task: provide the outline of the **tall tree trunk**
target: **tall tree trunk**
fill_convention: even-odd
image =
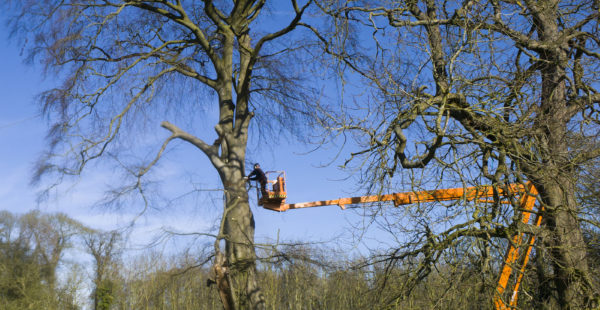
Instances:
[[[568,136],[568,124],[572,117],[567,101],[564,65],[568,63],[566,42],[563,47],[558,44],[554,50],[549,50],[544,55],[545,63],[541,71],[541,80],[542,86],[540,107],[535,125],[537,132],[539,161],[536,165],[535,172],[528,175],[529,179],[535,182],[545,209],[545,221],[549,235],[544,239],[551,253],[554,272],[554,279],[559,304],[562,309],[571,309],[588,308],[590,299],[593,294],[592,284],[590,280],[587,258],[587,249],[578,219],[578,205],[575,197],[576,185],[574,168],[569,159]],[[538,28],[545,42],[558,42],[555,7],[545,7],[545,12],[539,15]]]
[[[551,254],[554,273],[554,281],[558,296],[558,303],[562,309],[583,309],[589,307],[590,299],[593,295],[593,289],[589,274],[589,269],[587,259],[587,249],[577,217],[577,204],[575,198],[575,185],[572,179],[564,177],[560,178],[543,180],[537,186],[546,210],[545,216],[546,220],[545,226],[549,233],[544,239]]]
[[[236,302],[236,308],[243,309],[264,309],[265,304],[264,299],[256,278],[256,255],[254,245],[254,238],[255,224],[252,212],[249,205],[248,198],[248,193],[246,189],[245,183],[242,178],[242,182],[235,182],[232,186],[228,187],[226,197],[226,207],[223,232],[226,237],[226,256],[229,267],[232,287],[232,294],[234,294]]]
[[[217,275],[217,283],[225,309],[265,309],[264,297],[256,279],[256,255],[254,245],[255,222],[249,203],[249,198],[244,177],[244,166],[247,135],[247,125],[238,124],[240,129],[235,135],[230,132],[223,133],[223,143],[222,150],[228,158],[225,166],[218,169],[225,191],[225,207],[222,220],[220,236],[225,240],[225,254],[221,253],[217,242],[216,246],[217,256],[221,258],[216,263],[221,271],[225,271],[222,276]],[[248,123],[245,119],[239,118],[238,121]]]

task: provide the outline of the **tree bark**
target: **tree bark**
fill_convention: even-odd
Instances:
[[[226,293],[233,298],[228,298],[224,305],[232,302],[236,303],[229,309],[264,309],[265,305],[264,297],[258,285],[256,277],[256,255],[254,245],[254,238],[255,224],[253,216],[248,200],[248,193],[243,179],[241,176],[239,180],[235,181],[226,186],[226,197],[223,227],[223,233],[226,243],[225,257],[228,270],[228,276],[230,280],[229,286],[230,292]]]
[[[578,206],[575,195],[576,187],[575,172],[569,156],[568,139],[568,124],[572,118],[568,104],[565,66],[568,62],[568,43],[559,37],[556,8],[547,4],[541,6],[542,12],[537,15],[534,23],[543,42],[555,42],[554,48],[549,47],[541,56],[545,58],[541,70],[541,99],[538,116],[535,121],[537,136],[539,157],[535,173],[530,173],[528,177],[536,183],[546,214],[546,226],[550,236],[545,238],[551,253],[554,272],[554,279],[559,304],[562,309],[571,309],[588,308],[593,294],[592,283],[590,279],[587,258],[587,249],[578,219]]]
[[[543,204],[545,208],[545,224],[548,234],[544,239],[545,243],[551,254],[554,273],[553,279],[558,295],[558,303],[562,309],[581,309],[588,308],[594,293],[589,273],[587,258],[587,249],[577,217],[578,207],[575,198],[575,186],[574,181],[563,177],[556,180],[539,180],[537,186]]]

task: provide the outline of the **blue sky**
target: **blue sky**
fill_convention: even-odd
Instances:
[[[41,88],[43,82],[36,68],[23,65],[19,53],[19,49],[14,42],[6,43],[7,37],[6,29],[3,24],[0,29],[5,44],[0,45],[0,66],[2,70],[0,74],[0,131],[0,139],[2,146],[0,157],[0,169],[3,175],[0,188],[0,200],[4,208],[13,211],[21,210],[35,206],[35,199],[32,189],[28,187],[30,172],[36,157],[42,149],[45,129],[37,110],[33,103],[34,96]]]
[[[29,185],[35,160],[45,148],[44,139],[48,121],[39,116],[39,109],[35,102],[35,97],[39,92],[52,86],[54,81],[50,76],[43,79],[39,65],[25,65],[18,46],[15,40],[9,40],[6,28],[3,24],[0,28],[0,37],[6,42],[0,46],[1,71],[0,76],[0,141],[2,148],[0,154],[0,167],[3,177],[0,181],[0,208],[17,213],[24,213],[33,209],[39,209],[45,212],[63,212],[91,227],[102,229],[113,229],[127,225],[140,209],[109,210],[95,205],[101,198],[106,185],[113,183],[116,176],[106,167],[99,165],[87,170],[80,179],[63,184],[48,200],[38,204],[36,200],[38,189]],[[330,162],[337,150],[336,146],[329,146],[308,154],[304,154],[313,147],[298,144],[293,141],[281,144],[278,140],[276,145],[257,151],[254,144],[248,158],[251,162],[259,161],[264,170],[285,170],[288,178],[288,202],[300,202],[360,195],[352,178],[340,181],[348,175],[336,168],[344,157],[324,168],[319,167]],[[329,241],[340,235],[344,237],[331,244],[335,246],[344,245],[352,248],[352,233],[356,231],[351,224],[361,223],[362,219],[351,211],[342,211],[336,206],[277,213],[259,208],[253,203],[253,210],[255,214],[257,242],[271,240],[312,242]],[[150,210],[138,219],[133,239],[141,242],[148,239],[163,228],[184,232],[208,230],[220,216],[221,196],[219,192],[206,191],[194,196],[194,199],[177,200],[171,205],[157,203],[158,210]],[[221,187],[216,173],[207,160],[197,151],[181,143],[172,147],[169,155],[154,172],[166,180],[161,187],[168,197],[177,197],[186,192],[181,190],[180,185],[188,185],[193,181],[197,188],[209,190]],[[156,130],[156,135],[166,134],[158,123],[151,130]]]

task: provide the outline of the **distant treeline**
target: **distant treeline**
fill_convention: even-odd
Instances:
[[[167,255],[151,250],[124,256],[122,239],[117,232],[101,232],[90,229],[63,214],[46,214],[34,211],[21,215],[2,212],[0,219],[0,309],[182,309],[223,309],[210,270],[210,248],[191,250],[179,255]],[[492,309],[491,297],[495,289],[496,276],[501,257],[492,259],[489,270],[482,270],[482,265],[470,260],[467,247],[462,253],[453,253],[455,259],[443,258],[421,279],[415,279],[414,269],[420,264],[419,259],[394,263],[384,260],[377,262],[364,258],[349,259],[328,248],[286,245],[274,250],[260,251],[259,277],[268,309]],[[523,292],[519,296],[519,308],[552,308],[552,304],[542,304],[553,281],[539,282],[537,263],[543,260],[534,258],[523,283]],[[597,234],[590,230],[587,236],[594,257],[590,257],[596,276],[599,270],[600,254]]]

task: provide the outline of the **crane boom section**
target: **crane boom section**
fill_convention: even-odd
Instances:
[[[273,204],[265,203],[263,207],[276,211],[283,212],[288,210],[323,206],[336,205],[344,210],[346,205],[392,201],[395,206],[418,203],[448,201],[463,199],[467,201],[483,198],[493,197],[494,193],[494,187],[490,186],[475,186],[477,187],[458,188],[410,192],[379,195],[362,196],[307,202],[287,204]],[[507,190],[497,187],[497,194],[500,196],[506,196],[511,194],[520,193],[525,191],[525,187],[520,184],[509,184]]]
[[[491,201],[484,198],[493,197],[519,197],[519,209],[521,213],[520,220],[523,224],[529,224],[532,213],[536,215],[533,225],[540,227],[542,218],[540,212],[534,213],[533,209],[536,202],[537,191],[534,185],[528,182],[526,186],[519,184],[510,184],[504,187],[480,186],[434,190],[418,191],[380,195],[361,196],[299,203],[286,204],[285,174],[281,172],[276,181],[268,181],[274,183],[272,191],[266,191],[263,197],[258,197],[258,201],[264,208],[280,212],[295,209],[336,205],[345,210],[345,205],[392,201],[397,206],[418,203],[447,201],[458,200],[471,201],[479,199],[484,202],[496,202],[497,198]],[[535,235],[518,232],[510,239],[498,280],[493,301],[496,310],[514,309],[517,305],[517,296],[535,240]],[[510,277],[514,277],[513,282],[509,283]],[[542,206],[539,211],[543,211]]]

